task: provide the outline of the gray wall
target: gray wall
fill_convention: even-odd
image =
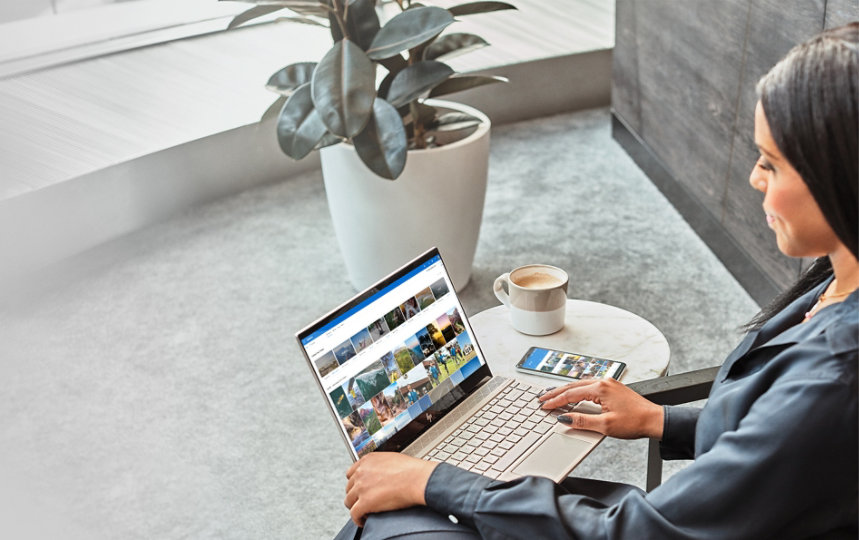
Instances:
[[[757,157],[753,136],[754,87],[758,79],[794,45],[825,29],[859,18],[859,4],[854,0],[694,0],[616,0],[616,43],[613,59],[612,107],[615,115],[630,129],[677,183],[708,212],[744,256],[744,264],[754,267],[779,289],[793,281],[803,263],[780,255],[761,209],[762,196],[749,188],[747,177]]]

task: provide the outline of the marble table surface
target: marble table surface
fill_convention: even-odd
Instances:
[[[558,379],[526,374],[515,370],[514,366],[530,347],[537,346],[626,362],[627,367],[620,380],[629,383],[663,376],[667,372],[670,355],[670,348],[664,335],[652,324],[640,316],[614,306],[590,301],[567,299],[565,327],[556,333],[545,336],[532,336],[520,333],[512,327],[506,306],[500,305],[477,313],[469,318],[480,349],[484,354],[494,375],[513,377],[535,385],[554,386],[564,381]]]

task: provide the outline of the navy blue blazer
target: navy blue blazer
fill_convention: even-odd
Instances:
[[[704,409],[666,407],[662,452],[665,459],[694,458],[693,462],[650,493],[631,488],[610,503],[572,491],[545,478],[529,477],[503,483],[442,463],[431,475],[425,494],[428,506],[475,528],[484,538],[641,538],[736,539],[834,537],[857,537],[857,380],[857,343],[859,339],[859,292],[854,292],[843,302],[826,307],[804,324],[799,324],[829,282],[825,282],[781,311],[758,331],[750,332],[729,356],[717,376]]]

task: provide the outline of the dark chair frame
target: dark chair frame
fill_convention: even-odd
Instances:
[[[707,398],[719,367],[712,367],[629,384],[628,386],[651,401],[660,405],[678,405]],[[649,492],[661,484],[662,468],[662,461],[659,450],[659,441],[652,438],[649,442],[647,466],[646,489]]]

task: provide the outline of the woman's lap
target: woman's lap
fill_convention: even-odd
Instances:
[[[447,516],[438,513],[426,507],[413,507],[407,509],[370,515],[367,519],[364,529],[359,529],[349,520],[334,540],[379,540],[407,538],[413,540],[433,540],[437,539],[470,540],[481,537],[475,530],[450,520]],[[638,488],[629,485],[603,481],[570,477],[561,483],[569,492],[587,496],[599,501],[608,506],[615,504],[630,491],[639,491]]]
[[[379,540],[401,538],[408,538],[414,540],[433,540],[437,539],[466,540],[473,540],[480,537],[475,531],[461,524],[452,522],[449,518],[426,507],[414,507],[401,510],[370,515],[367,519],[363,529],[358,529],[350,520],[337,535],[336,540]]]

